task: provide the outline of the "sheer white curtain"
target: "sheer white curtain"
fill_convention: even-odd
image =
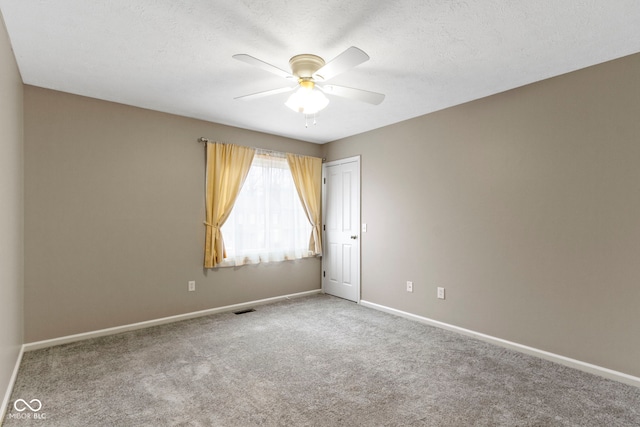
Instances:
[[[285,154],[259,152],[255,155],[251,168],[230,215],[222,228],[227,255],[222,265],[233,266],[263,262],[290,260],[314,255],[309,250],[309,238],[311,228],[300,201]]]

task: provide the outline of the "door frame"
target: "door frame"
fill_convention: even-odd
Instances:
[[[323,252],[321,270],[321,284],[322,292],[325,293],[325,276],[324,278],[326,256],[324,254],[326,239],[325,221],[326,215],[326,171],[327,167],[336,166],[342,164],[356,162],[358,167],[358,182],[357,189],[358,195],[355,201],[357,205],[357,228],[356,232],[357,236],[358,258],[356,264],[357,268],[356,277],[357,298],[356,303],[360,305],[361,297],[361,253],[362,249],[361,240],[361,229],[362,225],[361,218],[362,214],[361,209],[361,181],[362,177],[361,166],[361,155],[350,157],[327,162],[324,162],[322,166],[322,228]]]

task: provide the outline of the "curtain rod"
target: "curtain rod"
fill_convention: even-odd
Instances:
[[[277,151],[275,150],[270,150],[257,147],[248,147],[254,149],[257,151],[268,153],[282,154],[286,154],[287,153]],[[204,143],[215,142],[209,139],[204,137],[200,137],[197,141],[200,143]]]
[[[256,150],[268,153],[286,154],[286,153],[274,150],[270,150],[262,148],[256,147],[249,147]],[[203,143],[214,142],[204,137],[201,137],[197,139],[198,144],[199,143]],[[327,158],[321,158],[323,163],[324,161],[325,163],[326,159]],[[315,156],[310,156],[313,157]]]

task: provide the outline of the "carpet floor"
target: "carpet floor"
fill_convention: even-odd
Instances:
[[[28,352],[24,355],[3,426],[454,426],[640,426],[640,389],[430,326],[373,310],[328,295],[316,295],[255,307],[256,311],[240,315],[224,313]]]

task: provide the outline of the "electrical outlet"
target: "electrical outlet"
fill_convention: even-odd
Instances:
[[[195,291],[195,283],[196,285],[195,281],[189,281],[188,284],[188,291]]]
[[[437,298],[440,299],[445,299],[445,288],[441,287],[437,287]]]
[[[406,284],[406,291],[409,292],[413,292],[413,282],[411,281],[407,281]]]

